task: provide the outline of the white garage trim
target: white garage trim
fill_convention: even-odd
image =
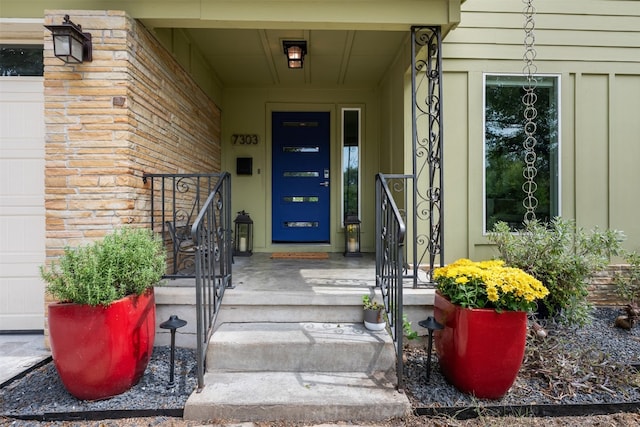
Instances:
[[[45,261],[44,155],[44,98],[42,77],[0,77],[0,331],[44,330],[44,285],[39,276],[38,267]]]
[[[41,18],[0,18],[0,44],[43,44],[44,32],[44,20]]]

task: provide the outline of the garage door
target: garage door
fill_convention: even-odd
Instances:
[[[38,267],[45,261],[44,159],[43,77],[0,77],[0,331],[42,330],[44,326],[44,285],[39,276]]]

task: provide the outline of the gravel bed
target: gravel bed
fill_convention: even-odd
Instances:
[[[190,349],[176,348],[174,378],[175,387],[167,388],[170,377],[170,346],[155,347],[147,368],[139,383],[125,393],[108,399],[96,401],[85,401],[79,400],[68,393],[59,379],[53,363],[49,363],[31,372],[0,390],[0,416],[17,417],[27,417],[36,416],[53,419],[59,414],[71,414],[79,412],[128,411],[170,413],[183,410],[186,401],[197,385],[195,351]]]
[[[546,382],[535,372],[526,371],[527,363],[523,364],[515,383],[503,398],[496,400],[478,399],[462,393],[446,382],[440,371],[437,356],[432,354],[430,382],[426,384],[426,352],[419,349],[409,350],[405,367],[406,388],[414,407],[464,407],[522,405],[568,405],[626,403],[637,402],[640,409],[640,376],[636,370],[629,365],[640,365],[640,326],[636,326],[630,330],[621,329],[614,326],[614,322],[620,310],[609,308],[598,308],[593,311],[593,322],[588,326],[570,329],[555,328],[548,324],[549,337],[559,337],[563,346],[552,349],[556,356],[572,353],[581,355],[583,359],[587,359],[595,366],[606,366],[608,378],[588,378],[588,383],[583,380],[590,374],[579,368],[571,359],[560,359],[568,365],[563,372],[575,373],[563,388],[571,391],[563,393],[554,392],[554,387],[562,385]],[[531,347],[528,342],[526,358]]]
[[[549,393],[549,385],[541,381],[534,373],[521,371],[513,387],[501,400],[480,400],[461,393],[447,383],[440,373],[436,354],[432,356],[430,383],[426,384],[426,352],[423,347],[406,349],[405,378],[405,389],[415,408],[504,406],[511,405],[555,405],[609,403],[636,403],[640,406],[640,390],[637,371],[629,368],[629,364],[640,364],[640,326],[636,326],[630,331],[615,328],[612,324],[619,311],[612,309],[600,308],[595,310],[593,323],[587,327],[570,330],[550,331],[550,335],[559,333],[566,338],[565,347],[583,351],[600,364],[612,365],[627,378],[636,378],[636,384],[620,384],[614,380],[603,381],[605,387],[575,387],[575,393],[558,398]],[[0,422],[2,416],[21,418],[37,416],[41,419],[55,419],[56,414],[109,411],[151,411],[147,414],[119,416],[150,416],[154,410],[159,415],[182,410],[189,395],[195,390],[196,384],[195,354],[193,350],[178,348],[176,352],[175,387],[168,389],[169,369],[169,347],[156,347],[149,365],[141,381],[129,391],[121,395],[103,401],[81,401],[68,394],[59,380],[52,362],[38,369],[0,390]]]

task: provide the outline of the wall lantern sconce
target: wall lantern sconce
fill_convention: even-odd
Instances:
[[[361,256],[360,247],[360,235],[361,223],[357,216],[351,215],[347,215],[344,221],[345,249],[344,256],[358,257]]]
[[[291,41],[283,40],[283,46],[284,52],[287,58],[288,68],[295,69],[299,69],[303,68],[303,64],[304,58],[307,52],[307,42],[303,40]]]
[[[253,222],[248,213],[244,211],[239,212],[234,221],[235,225],[234,254],[236,256],[252,256],[253,236]]]
[[[92,61],[92,51],[91,34],[82,32],[81,26],[73,23],[69,18],[69,15],[65,15],[62,25],[50,25],[44,26],[52,32],[54,45],[54,55],[66,63],[79,63]]]

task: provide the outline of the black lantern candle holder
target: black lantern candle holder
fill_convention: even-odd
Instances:
[[[253,222],[248,213],[244,211],[239,212],[234,222],[235,223],[234,246],[234,256],[251,256],[253,249]]]
[[[361,246],[361,239],[360,241],[361,233],[361,223],[357,216],[351,215],[347,215],[344,221],[344,226],[345,248],[344,256],[348,256],[357,257],[361,256],[360,248]]]

